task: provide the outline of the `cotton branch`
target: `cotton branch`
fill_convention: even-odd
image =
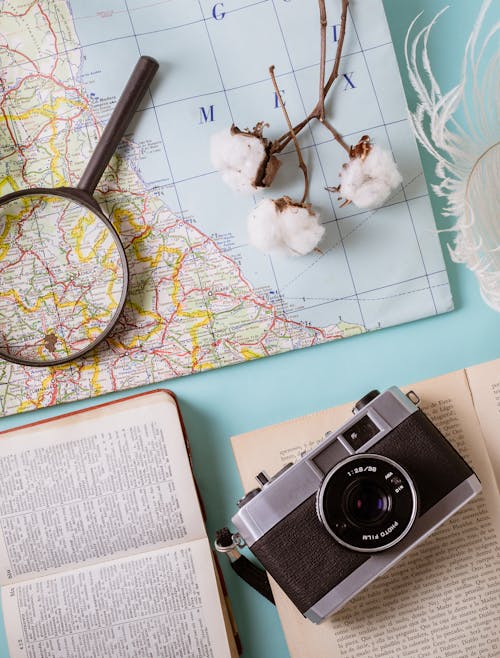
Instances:
[[[324,0],[319,0],[320,26],[320,68],[319,85],[318,116],[319,120],[323,120],[325,111],[324,107],[325,93],[325,79],[326,57],[326,39],[327,17],[326,8]]]
[[[342,5],[340,27],[336,53],[332,70],[325,85],[326,51],[326,38],[327,18],[325,0],[318,0],[320,19],[320,71],[319,94],[318,102],[312,112],[293,128],[279,138],[273,143],[272,150],[273,153],[279,153],[291,142],[298,133],[314,119],[320,121],[331,133],[337,142],[349,153],[350,148],[333,126],[325,119],[325,98],[338,76],[346,28],[347,12],[349,0],[342,0]]]
[[[336,54],[332,71],[324,88],[324,96],[328,93],[332,85],[338,76],[338,74],[345,35],[347,16],[347,12],[349,0],[342,0],[342,7],[340,28]],[[324,0],[319,0],[320,5],[324,4]]]
[[[319,0],[320,12],[321,45],[320,62],[320,90],[319,99],[317,107],[317,118],[331,133],[337,142],[349,153],[350,148],[343,139],[336,129],[329,123],[325,117],[325,97],[338,76],[341,56],[344,41],[347,15],[348,0],[343,0],[342,7],[340,30],[335,59],[333,68],[326,85],[324,85],[326,54],[326,12],[324,0]],[[322,11],[325,17],[323,21]]]
[[[269,71],[274,88],[281,108],[288,126],[290,134],[295,146],[299,163],[299,167],[302,171],[304,176],[304,191],[301,203],[305,202],[307,198],[309,190],[309,180],[307,167],[303,159],[301,150],[293,127],[292,126],[290,119],[277,84],[274,72],[274,65],[269,67]]]

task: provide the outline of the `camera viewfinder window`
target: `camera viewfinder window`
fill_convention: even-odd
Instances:
[[[361,419],[349,428],[343,435],[344,438],[354,451],[356,451],[362,447],[365,443],[371,439],[380,431],[376,424],[372,421],[368,415],[364,415]]]

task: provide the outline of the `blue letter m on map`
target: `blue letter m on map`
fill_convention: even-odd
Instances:
[[[210,105],[208,109],[202,106],[198,109],[200,109],[200,117],[199,124],[201,124],[214,121],[214,104]]]

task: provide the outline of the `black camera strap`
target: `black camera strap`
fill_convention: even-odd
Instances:
[[[269,601],[275,605],[274,597],[270,585],[268,576],[264,569],[259,567],[241,553],[239,549],[245,544],[239,533],[232,534],[228,528],[224,527],[216,532],[215,542],[214,544],[217,551],[226,554],[234,571],[246,582]]]

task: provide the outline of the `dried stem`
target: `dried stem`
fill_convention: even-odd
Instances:
[[[277,83],[274,72],[274,65],[269,67],[269,71],[274,88],[282,111],[288,126],[291,137],[293,139],[299,163],[299,167],[302,171],[304,176],[304,192],[301,201],[302,205],[306,201],[309,190],[309,180],[307,167],[303,159],[302,154],[296,135],[295,131],[291,123],[290,118],[286,109],[279,89]]]
[[[351,152],[351,147],[346,143],[342,137],[334,127],[324,116],[320,121],[331,133],[335,139],[344,149],[346,151],[350,154]]]
[[[325,79],[326,57],[326,39],[327,17],[325,2],[325,0],[319,0],[320,28],[320,69],[319,84],[318,117],[320,121],[324,118],[325,110],[324,106],[325,96]]]
[[[349,0],[342,0],[342,6],[340,27],[339,36],[334,64],[332,71],[324,88],[325,97],[338,75],[339,67],[344,42],[348,8]]]
[[[324,81],[325,77],[326,57],[326,32],[327,22],[325,0],[318,0],[320,17],[320,71],[319,96],[317,104],[310,114],[306,117],[294,127],[277,139],[273,144],[271,149],[273,153],[278,153],[282,151],[303,128],[309,124],[311,120],[316,119],[325,125],[342,147],[349,153],[349,147],[336,130],[325,119],[325,98],[338,76],[346,28],[347,12],[349,0],[342,0],[342,6],[340,27],[336,53],[333,67],[326,83]]]

